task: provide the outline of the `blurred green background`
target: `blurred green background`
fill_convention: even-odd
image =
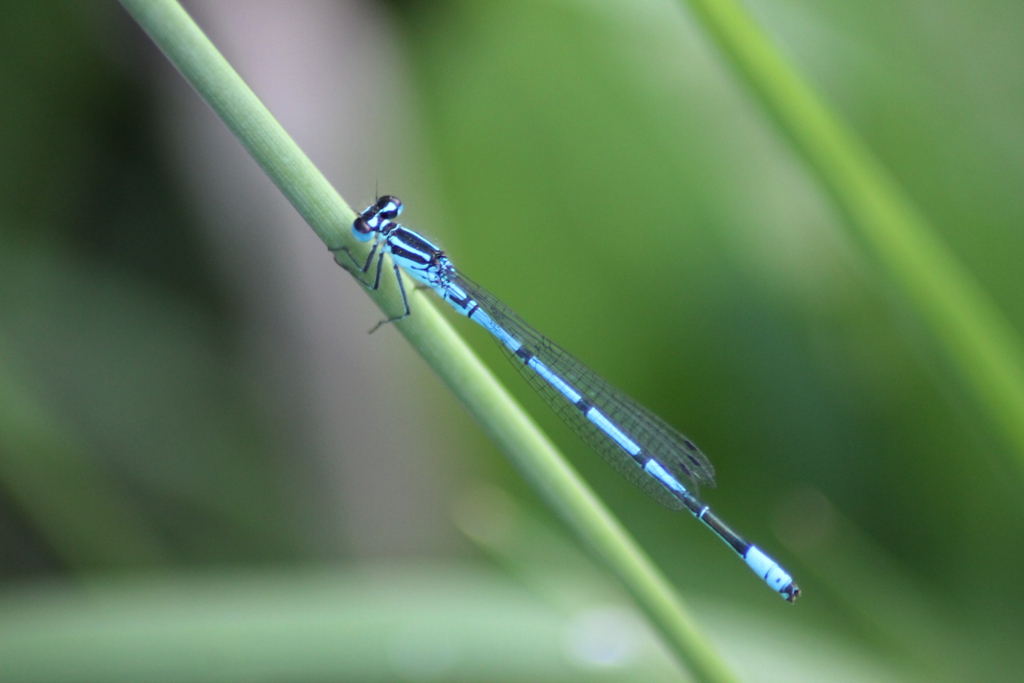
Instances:
[[[677,679],[679,674],[605,576],[589,562],[393,329],[364,334],[381,316],[117,4],[76,2],[0,3],[0,671],[4,680],[460,680]],[[698,442],[717,467],[719,489],[702,492],[720,515],[786,566],[805,593],[794,607],[783,604],[702,526],[647,499],[580,444],[529,390],[482,330],[454,321],[678,587],[744,680],[1010,680],[1024,663],[1024,478],[1012,454],[903,301],[863,252],[816,181],[722,60],[684,3],[554,0],[504,3],[192,2],[185,7],[355,209],[379,192],[403,197],[405,223],[437,239],[458,265],[542,331]],[[889,168],[1018,330],[1024,326],[1024,201],[1024,6],[994,0],[848,3],[760,0],[745,3],[800,71]]]

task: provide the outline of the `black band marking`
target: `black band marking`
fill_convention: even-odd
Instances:
[[[515,353],[523,362],[524,364],[528,364],[530,360],[534,358],[536,355],[527,350],[523,347],[520,347]]]

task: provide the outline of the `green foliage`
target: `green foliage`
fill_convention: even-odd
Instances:
[[[943,338],[890,262],[874,255],[871,238],[849,236],[849,213],[832,202],[839,192],[797,154],[778,126],[718,52],[707,30],[683,3],[537,2],[391,3],[431,172],[398,188],[385,182],[400,173],[385,166],[380,189],[407,198],[406,222],[441,241],[454,260],[532,323],[699,442],[716,465],[720,490],[705,492],[720,514],[786,564],[806,592],[790,610],[693,521],[659,509],[572,440],[480,333],[456,321],[683,593],[743,605],[697,602],[732,665],[752,680],[771,677],[743,660],[769,648],[777,676],[877,681],[886,668],[924,680],[1006,680],[1017,670],[1024,609],[1021,487],[1009,419],[971,383],[969,349]],[[237,311],[197,226],[195,205],[169,173],[158,102],[134,51],[158,59],[122,16],[89,4],[6,3],[0,13],[0,404],[0,569],[6,581],[0,651],[46,653],[46,633],[95,637],[81,657],[114,653],[126,623],[158,635],[183,613],[176,636],[226,646],[241,637],[229,617],[254,624],[262,604],[284,605],[263,623],[284,646],[278,662],[302,662],[273,680],[414,677],[387,664],[387,636],[366,651],[345,650],[347,625],[331,622],[341,665],[325,668],[331,643],[306,650],[288,636],[317,630],[313,603],[336,600],[342,614],[362,615],[374,583],[358,572],[325,579],[283,569],[272,578],[242,581],[236,601],[184,568],[324,559],[307,541],[327,524],[295,502],[323,493],[295,485],[313,479],[294,414],[255,400]],[[773,41],[887,170],[890,178],[1014,330],[1024,321],[1019,263],[1024,244],[1021,56],[1024,11],[1009,3],[782,2],[748,4]],[[479,603],[484,615],[521,614],[529,600],[489,601],[508,580],[491,575],[479,591],[449,591],[430,570],[415,565],[396,585],[406,605],[383,611],[382,634],[427,621],[466,618]],[[473,536],[492,556],[522,567],[532,594],[566,596],[580,568],[531,534],[498,550]],[[91,611],[44,590],[21,601],[26,579],[88,572],[112,576]],[[474,449],[472,470],[524,491],[498,459]],[[121,584],[116,571],[165,567],[172,585]],[[505,653],[474,662],[473,679],[497,678]],[[992,319],[969,297],[955,301],[969,321]],[[813,670],[813,652],[836,652],[831,668]],[[605,669],[584,677],[636,677],[638,669]],[[445,446],[457,452],[461,430],[445,427]],[[438,595],[458,605],[459,618],[437,610]],[[755,640],[743,640],[742,623],[764,624]],[[522,628],[551,628],[572,609]],[[530,576],[570,577],[540,589]],[[515,638],[517,619],[507,618],[502,638]],[[583,602],[620,599],[595,590]],[[408,200],[430,194],[431,210]],[[206,674],[167,668],[192,681]],[[328,212],[320,224],[341,233]],[[467,467],[453,458],[453,480]]]

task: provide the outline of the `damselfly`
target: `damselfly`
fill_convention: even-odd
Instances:
[[[331,249],[345,252],[360,274],[368,273],[376,258],[376,271],[372,283],[356,275],[365,286],[376,290],[381,282],[384,254],[389,253],[404,305],[404,314],[381,322],[377,326],[409,317],[410,309],[399,268],[403,268],[417,281],[431,288],[455,310],[487,329],[499,342],[518,369],[571,429],[615,468],[654,499],[673,509],[687,509],[724,541],[774,590],[792,603],[801,592],[790,576],[774,560],[736,533],[695,497],[698,485],[714,486],[714,470],[708,459],[689,439],[586,367],[582,363],[536,331],[492,295],[456,270],[445,253],[424,237],[394,221],[402,211],[402,202],[394,196],[383,196],[360,214],[352,225],[353,234],[360,242],[374,242],[364,263],[360,264],[345,246]]]

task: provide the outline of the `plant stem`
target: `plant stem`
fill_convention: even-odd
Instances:
[[[549,441],[434,308],[420,295],[409,297],[414,314],[395,325],[399,329],[495,441],[581,539],[621,580],[698,682],[730,682],[735,678],[699,631],[680,596]],[[355,215],[175,0],[120,0],[123,5],[194,88],[207,101],[326,244],[333,246],[345,244],[362,254],[348,229]],[[385,311],[400,310],[396,286],[386,287],[370,294]]]
[[[737,0],[688,0],[723,52],[794,145],[848,219],[848,223],[867,250],[936,337],[967,388],[1017,454],[1018,466],[1024,466],[1024,346],[1013,327],[979,284],[943,242],[925,216],[877,158],[798,75]]]

